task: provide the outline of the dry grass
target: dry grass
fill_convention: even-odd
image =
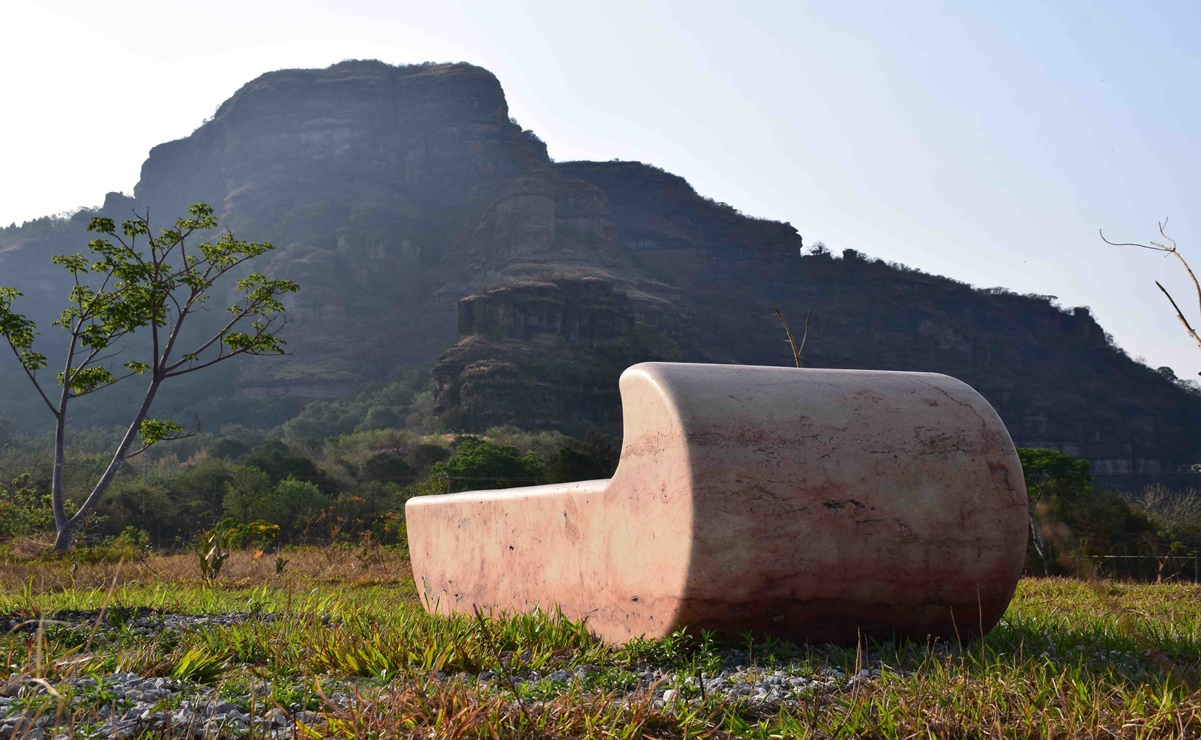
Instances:
[[[836,738],[991,737],[1124,738],[1201,737],[1201,585],[1024,579],[1001,625],[983,640],[964,646],[874,645],[870,658],[881,677],[816,688],[798,700],[770,706],[700,694],[680,683],[678,700],[657,708],[647,693],[627,693],[630,666],[653,663],[685,677],[720,670],[722,657],[701,640],[671,639],[622,647],[606,646],[568,621],[545,616],[503,619],[431,618],[418,605],[408,563],[400,552],[376,551],[366,564],[359,548],[290,550],[283,575],[276,575],[271,555],[233,554],[216,582],[204,583],[194,554],[152,556],[141,562],[80,564],[46,558],[0,565],[0,612],[42,618],[65,608],[278,614],[277,618],[147,637],[112,627],[107,638],[83,643],[84,637],[63,628],[0,637],[0,657],[17,671],[54,681],[83,674],[130,670],[146,675],[184,675],[189,661],[212,665],[220,696],[233,700],[265,681],[272,687],[262,706],[292,706],[298,692],[309,691],[311,736],[359,737],[756,738]],[[812,675],[832,667],[854,676],[863,656],[855,650],[819,649],[795,655],[779,643],[755,643],[752,663]],[[596,668],[587,678],[558,683],[535,678],[515,688],[502,681],[476,683],[475,676],[486,670],[501,675],[573,673],[583,665]],[[351,699],[328,703],[318,697],[334,683],[349,688]]]
[[[654,708],[648,695],[629,701],[614,695],[593,695],[574,688],[550,700],[524,705],[514,702],[511,696],[464,683],[413,682],[377,700],[360,698],[349,706],[332,708],[323,714],[323,722],[313,730],[316,736],[367,738],[385,737],[434,739],[506,737],[521,738],[606,738],[713,739],[737,737],[722,727],[722,711],[717,705],[695,709],[681,714]]]
[[[412,584],[412,569],[404,552],[380,547],[365,554],[361,548],[336,546],[322,548],[316,547],[288,548],[280,554],[264,554],[256,558],[252,550],[235,551],[223,565],[217,586],[234,589],[329,584],[341,584],[351,589],[377,585]],[[174,584],[186,589],[205,585],[198,563],[198,555],[193,552],[164,555],[155,554],[145,558],[91,563],[43,554],[27,560],[0,561],[0,593],[15,593],[32,585],[39,592],[52,592],[167,583]],[[276,561],[280,556],[287,561],[280,574],[276,572]]]

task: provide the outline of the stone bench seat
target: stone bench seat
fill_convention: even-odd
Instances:
[[[1024,558],[1028,517],[1022,471],[1011,439],[993,408],[969,386],[944,374],[661,363],[631,366],[620,379],[625,428],[620,463],[612,479],[414,498],[405,507],[414,577],[424,606],[432,612],[560,610],[608,641],[663,637],[683,627],[734,637],[750,630],[796,641],[854,644],[863,638],[967,639],[993,628],[1013,596]]]

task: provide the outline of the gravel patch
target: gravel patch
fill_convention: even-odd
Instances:
[[[166,631],[181,631],[194,629],[231,626],[252,621],[268,623],[284,618],[284,613],[234,612],[202,615],[167,613],[141,607],[136,609],[84,610],[73,610],[58,612],[40,619],[22,617],[17,615],[0,615],[0,633],[33,633],[40,629],[64,628],[77,632],[87,632],[98,627],[100,631],[122,630],[136,636],[150,636]]]
[[[0,739],[129,738],[149,733],[161,736],[199,738],[290,738],[298,737],[297,724],[321,724],[315,701],[300,701],[286,707],[274,704],[267,696],[313,696],[313,679],[289,679],[289,685],[259,683],[248,696],[231,698],[226,690],[162,677],[146,677],[126,672],[101,676],[78,677],[52,683],[14,673],[0,683]],[[779,650],[758,666],[748,651],[729,648],[718,653],[708,672],[693,676],[669,667],[646,664],[629,667],[579,666],[513,675],[436,673],[430,678],[502,692],[515,688],[527,703],[546,701],[568,690],[582,690],[588,694],[614,696],[629,703],[649,701],[654,708],[669,712],[705,701],[722,700],[766,708],[804,701],[816,694],[837,693],[880,678],[885,673],[904,675],[884,664],[877,653],[862,654],[857,672],[831,667],[844,664],[845,652],[828,647]],[[254,621],[271,622],[284,616],[270,613],[231,613],[211,615],[164,614],[146,610],[115,611],[102,616],[97,612],[61,612],[41,624],[46,628],[91,631],[100,621],[100,635],[113,630],[141,635],[227,626]],[[325,699],[319,704],[329,710],[356,705],[364,696],[386,701],[390,686],[364,680],[357,683],[321,679]],[[39,629],[38,622],[7,615],[0,618],[0,630],[27,631]]]
[[[148,678],[127,672],[95,678],[89,677],[68,679],[53,685],[15,673],[0,685],[0,740],[11,738],[129,738],[150,732],[177,737],[215,738],[248,736],[253,725],[256,738],[293,738],[296,734],[296,721],[316,721],[316,713],[303,711],[292,714],[278,707],[266,706],[253,717],[246,702],[230,702],[221,699],[214,688],[183,683],[164,677]],[[59,713],[60,700],[65,705]]]
[[[222,698],[218,689],[161,677],[149,678],[128,672],[98,677],[74,678],[51,684],[15,673],[0,685],[0,740],[67,738],[132,738],[148,733],[173,737],[206,738],[241,738],[249,736],[290,740],[298,736],[297,723],[321,725],[319,713],[303,709],[291,711],[265,700],[271,689],[265,683],[256,687],[260,700]],[[788,665],[766,668],[737,666],[712,676],[692,676],[649,665],[625,669],[583,667],[504,677],[488,672],[478,674],[433,674],[434,681],[482,685],[488,690],[507,691],[510,685],[526,696],[544,696],[546,700],[571,687],[584,687],[587,693],[617,696],[628,703],[650,701],[654,708],[666,711],[707,700],[722,699],[767,707],[801,701],[817,692],[836,692],[880,677],[880,669],[864,668],[859,674],[848,676],[838,669],[823,668],[805,675]],[[388,688],[364,682],[360,687],[326,680],[325,709],[354,706],[365,695],[387,700]],[[59,697],[65,697],[65,711],[57,715]],[[295,684],[298,690],[311,685],[311,680]]]

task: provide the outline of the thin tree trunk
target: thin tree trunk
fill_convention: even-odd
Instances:
[[[72,545],[77,529],[99,502],[110,486],[120,466],[138,434],[142,423],[147,417],[161,381],[155,378],[151,383],[134,419],[129,426],[109,464],[92,491],[76,513],[68,520],[57,527],[58,531],[54,545],[54,551],[61,554],[66,552]],[[55,497],[55,502],[61,502],[61,490]],[[61,453],[62,448],[60,445],[56,451],[56,459]]]
[[[1044,575],[1049,577],[1051,574],[1046,544],[1042,537],[1038,520],[1032,507],[1029,513],[1031,540],[1040,559],[1044,569]]]
[[[57,532],[61,533],[67,525],[68,520],[63,499],[63,484],[65,457],[65,433],[66,421],[65,403],[60,406],[55,428],[55,441],[51,488],[52,507]]]
[[[52,507],[57,532],[60,536],[69,525],[63,498],[63,487],[65,456],[65,433],[67,422],[67,407],[70,399],[71,365],[74,355],[78,334],[78,325],[73,332],[62,377],[63,384],[56,413],[54,459],[51,488]],[[59,551],[58,542],[59,537],[56,537],[55,551]],[[71,544],[68,540],[67,547]]]

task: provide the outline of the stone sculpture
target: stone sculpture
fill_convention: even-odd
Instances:
[[[619,467],[612,479],[410,499],[405,512],[415,579],[424,604],[432,612],[560,610],[609,641],[662,637],[682,627],[733,636],[752,630],[796,641],[852,644],[867,638],[965,639],[987,632],[1000,619],[1016,588],[1026,548],[1027,497],[1014,444],[993,408],[969,386],[943,374],[660,363],[631,366],[620,378],[625,433]]]

